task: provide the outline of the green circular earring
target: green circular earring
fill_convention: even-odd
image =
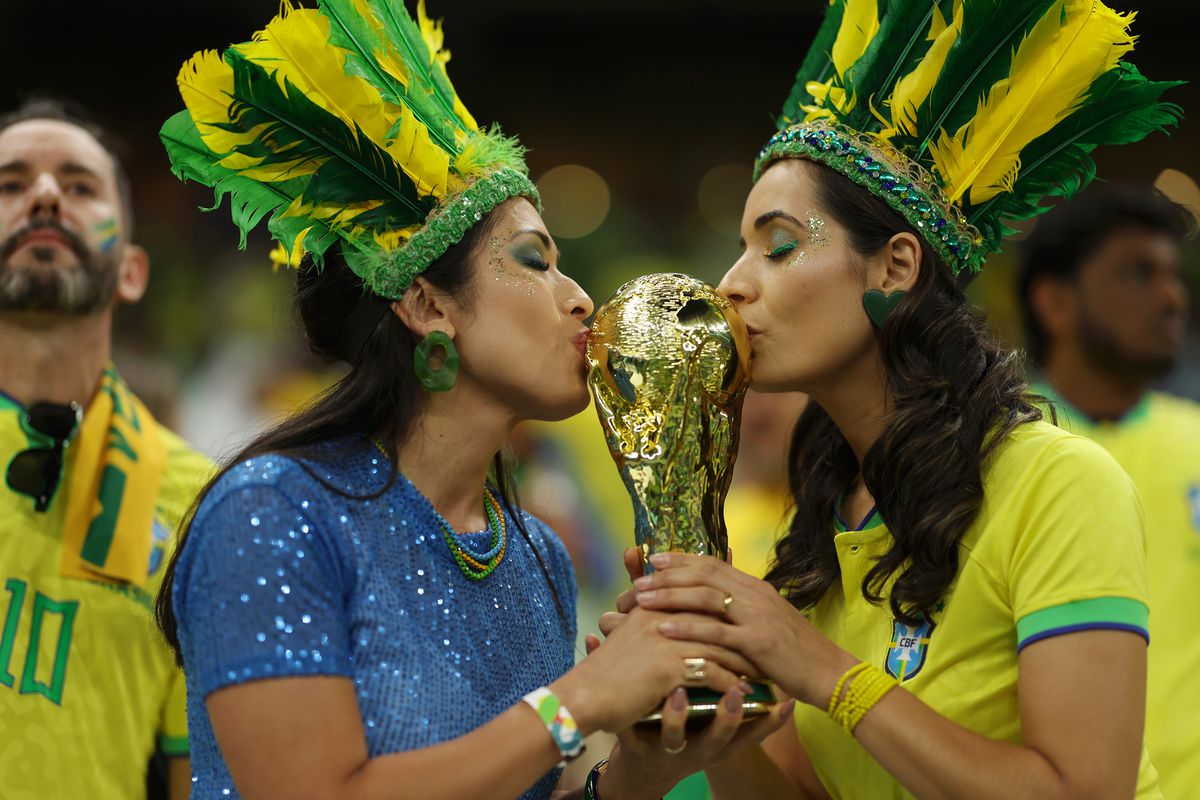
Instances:
[[[863,306],[868,316],[877,328],[881,328],[891,312],[906,296],[906,291],[898,290],[889,294],[877,289],[868,289],[863,296]]]
[[[425,389],[432,392],[444,392],[450,390],[455,384],[459,360],[458,354],[451,338],[444,332],[435,330],[423,338],[414,350],[414,370],[420,382]],[[444,351],[444,361],[440,368],[434,369],[430,364],[429,358],[433,348],[441,347]]]

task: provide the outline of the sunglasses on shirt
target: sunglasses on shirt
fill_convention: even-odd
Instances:
[[[24,424],[28,429],[51,440],[51,445],[34,447],[18,452],[9,464],[6,475],[7,484],[12,490],[31,497],[35,500],[35,511],[42,512],[47,510],[61,480],[66,445],[82,420],[82,407],[76,401],[66,405],[44,402],[38,402],[26,407]]]

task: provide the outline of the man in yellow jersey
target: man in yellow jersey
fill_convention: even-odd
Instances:
[[[149,266],[146,252],[131,242],[132,219],[128,183],[102,132],[53,101],[34,101],[0,120],[0,472],[0,705],[0,797],[13,800],[146,797],[148,768],[156,753],[166,754],[171,800],[185,797],[189,786],[183,677],[153,627],[151,608],[177,525],[209,471],[207,461],[157,424],[110,363],[111,323],[117,303],[138,301],[146,286]]]
[[[1200,405],[1150,390],[1151,383],[1171,370],[1184,340],[1188,295],[1181,274],[1181,246],[1193,223],[1186,210],[1150,190],[1114,189],[1086,194],[1044,216],[1024,246],[1019,287],[1030,353],[1045,378],[1033,388],[1055,401],[1059,424],[1102,444],[1131,476],[1141,495],[1147,524],[1149,584],[1151,599],[1146,745],[1168,798],[1200,798],[1200,612],[1196,593],[1200,583]]]

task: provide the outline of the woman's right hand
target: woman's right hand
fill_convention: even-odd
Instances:
[[[723,694],[732,691],[744,694],[741,675],[758,673],[755,666],[735,652],[716,645],[673,640],[659,633],[658,626],[672,615],[638,608],[627,614],[624,623],[606,641],[550,687],[571,712],[584,735],[596,730],[615,732],[622,731],[656,708],[679,686],[704,686]],[[689,658],[705,658],[702,678],[688,681],[685,675]]]

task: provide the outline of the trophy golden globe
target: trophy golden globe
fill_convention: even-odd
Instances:
[[[749,380],[749,343],[746,327],[730,301],[705,282],[683,274],[647,274],[623,285],[595,314],[586,350],[590,370],[588,384],[611,452],[633,504],[635,536],[647,573],[653,570],[647,559],[654,553],[672,551],[727,558],[728,546],[723,510],[737,452],[741,406]],[[698,721],[715,713],[721,696],[709,690],[689,688],[688,718]],[[758,681],[742,703],[747,716],[768,713],[775,699],[769,685]],[[654,712],[641,722],[656,722],[662,715]]]

